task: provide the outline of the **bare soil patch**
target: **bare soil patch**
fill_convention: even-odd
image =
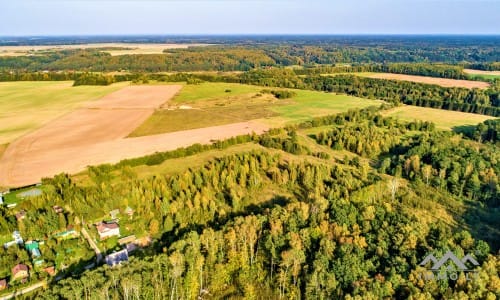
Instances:
[[[371,73],[366,77],[381,79],[398,80],[415,82],[429,84],[433,84],[438,85],[444,87],[452,87],[475,88],[480,88],[482,89],[490,87],[489,83],[479,81],[461,80],[441,78],[428,77],[424,76],[408,75],[387,73]]]
[[[84,146],[57,148],[47,151],[39,151],[18,158],[13,167],[9,168],[8,177],[2,177],[0,184],[7,186],[18,186],[30,184],[38,181],[43,177],[50,177],[62,172],[75,173],[84,170],[87,166],[105,163],[115,163],[126,158],[137,157],[157,152],[173,150],[181,147],[185,147],[197,143],[208,144],[215,140],[219,140],[235,136],[254,132],[261,133],[269,128],[265,125],[255,122],[244,122],[225,125],[169,133],[165,134],[133,138],[120,139],[102,142]],[[0,160],[0,168],[4,168],[3,164]]]

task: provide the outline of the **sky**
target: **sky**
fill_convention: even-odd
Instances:
[[[129,0],[0,0],[0,36],[49,35],[69,35],[186,34],[500,34],[500,0],[303,0]]]

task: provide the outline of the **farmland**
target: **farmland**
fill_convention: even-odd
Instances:
[[[446,111],[438,109],[410,106],[401,106],[392,109],[384,113],[383,115],[395,117],[402,120],[408,121],[421,120],[435,123],[438,128],[450,130],[457,126],[476,125],[487,120],[496,118],[475,114],[452,111]]]
[[[2,82],[0,85],[0,145],[8,143],[73,110],[85,104],[96,100],[109,93],[125,87],[129,83],[121,83],[108,86],[98,86],[72,87],[72,82]]]
[[[204,46],[204,44],[160,44],[116,43],[100,43],[98,44],[86,44],[64,45],[50,45],[42,46],[38,45],[30,46],[0,46],[0,56],[16,56],[37,55],[41,55],[51,51],[56,51],[76,49],[102,49],[101,51],[111,54],[112,56],[125,55],[150,54],[160,54],[167,49],[184,49],[191,47]]]
[[[479,81],[461,80],[453,79],[439,78],[422,76],[410,75],[397,74],[387,73],[362,73],[358,76],[362,76],[379,79],[385,79],[394,80],[409,81],[413,82],[438,85],[444,87],[460,87],[472,89],[473,88],[477,88],[484,89],[489,87],[489,83]]]
[[[128,87],[110,94],[98,101],[88,103],[83,107],[74,111],[11,143],[0,160],[1,184],[8,185],[9,180],[15,179],[18,184],[34,183],[43,176],[56,173],[65,170],[74,170],[75,166],[81,167],[92,163],[99,163],[103,150],[92,152],[91,148],[103,143],[115,141],[124,137],[151,115],[154,109],[162,104],[174,95],[181,86],[166,86],[142,87],[134,86]],[[83,153],[91,150],[90,158],[84,156],[79,159],[70,159],[77,157],[77,153]],[[114,155],[120,155],[118,150]]]
[[[496,79],[500,79],[500,71],[487,71],[468,69],[464,69],[464,73],[468,74],[469,77],[474,79],[491,80]]]
[[[461,37],[433,41],[432,37],[348,38],[306,37],[286,38],[243,36],[224,42],[226,37],[176,40],[171,38],[147,37],[161,43],[207,43],[215,46],[162,51],[164,44],[149,48],[120,47],[119,37],[95,48],[51,50],[50,38],[42,41],[48,49],[27,50],[26,56],[0,56],[0,81],[11,82],[0,84],[0,138],[0,181],[3,203],[0,207],[0,245],[0,282],[0,299],[25,290],[32,299],[119,299],[132,298],[159,299],[351,299],[450,298],[493,299],[498,293],[498,250],[500,246],[498,136],[500,111],[499,84],[489,79],[487,88],[446,88],[437,84],[472,84],[466,80],[443,80],[495,75],[464,75],[463,66],[495,71],[498,39],[471,40]],[[480,276],[473,281],[463,280],[467,274],[457,274],[457,280],[427,282],[420,277],[433,266],[420,264],[431,253],[440,261],[448,250]],[[374,72],[407,74],[388,79],[373,79]],[[72,87],[70,82],[30,82],[73,79],[79,87]],[[442,271],[456,272],[453,259]],[[16,44],[38,43],[29,39]],[[465,261],[466,254],[478,262]],[[65,44],[80,40],[75,36]]]
[[[155,134],[241,122],[257,119],[263,123],[273,127],[304,121],[314,117],[341,112],[351,109],[381,104],[381,101],[363,99],[342,95],[312,91],[294,90],[295,96],[290,99],[277,99],[268,93],[262,93],[263,87],[226,83],[204,83],[197,85],[185,85],[178,95],[170,102],[169,109],[162,109],[158,111],[132,133],[131,137]]]

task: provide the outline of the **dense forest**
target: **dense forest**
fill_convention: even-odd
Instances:
[[[370,108],[315,119],[290,128],[273,130],[261,136],[245,136],[207,146],[199,146],[164,155],[157,154],[144,159],[129,160],[113,166],[106,165],[89,168],[89,181],[82,185],[65,174],[44,181],[47,192],[32,201],[21,203],[28,213],[22,233],[28,237],[37,237],[70,224],[80,227],[80,219],[93,220],[118,207],[132,206],[137,214],[125,224],[145,231],[156,240],[152,248],[136,254],[129,263],[118,268],[101,267],[55,283],[48,290],[37,292],[33,297],[44,299],[73,298],[209,299],[224,298],[250,299],[269,298],[289,298],[324,299],[357,297],[365,299],[396,298],[448,298],[493,299],[499,292],[497,251],[499,238],[497,230],[481,231],[473,216],[459,215],[452,209],[466,201],[493,214],[483,224],[499,229],[500,225],[494,215],[500,196],[498,153],[495,145],[485,140],[478,142],[456,134],[436,131],[433,124],[424,122],[404,122],[381,116],[378,109]],[[213,147],[225,147],[236,143],[259,143],[263,149],[215,158],[198,167],[173,174],[139,178],[132,167],[141,163],[160,164],[165,158],[192,155]],[[426,281],[421,275],[426,269],[419,264],[427,254],[442,255],[450,249],[460,257],[472,253],[481,265],[475,268],[480,277],[471,281],[460,271],[457,280]],[[334,150],[347,150],[353,154],[342,159],[316,154],[303,143],[304,138]],[[447,206],[457,218],[455,224],[448,223],[440,211]],[[50,208],[55,204],[73,209],[55,218]],[[316,134],[302,135],[300,131],[322,126]],[[15,220],[7,219],[7,228]]]

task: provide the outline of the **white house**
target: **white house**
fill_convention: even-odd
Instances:
[[[101,240],[114,236],[120,236],[120,232],[119,227],[117,223],[106,223],[102,222],[97,225],[97,230],[99,234]]]

